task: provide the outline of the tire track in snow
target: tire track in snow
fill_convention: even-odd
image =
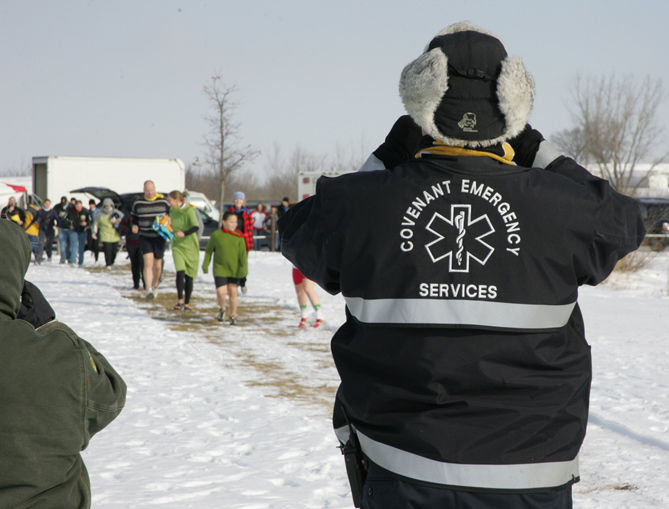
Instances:
[[[655,438],[640,434],[617,422],[606,419],[590,412],[588,422],[627,437],[643,444],[657,447],[666,451],[669,451],[669,443],[659,440]]]

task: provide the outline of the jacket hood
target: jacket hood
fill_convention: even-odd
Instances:
[[[31,246],[26,234],[16,223],[0,218],[0,320],[16,319],[20,308],[25,273],[29,266],[31,255]]]

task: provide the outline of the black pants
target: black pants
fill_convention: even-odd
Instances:
[[[176,282],[178,298],[180,300],[184,297],[184,304],[189,304],[193,289],[193,278],[185,274],[185,271],[178,271],[176,275]]]
[[[131,264],[131,269],[133,281],[133,287],[138,290],[141,282],[144,289],[146,288],[143,278],[143,256],[139,245],[126,245],[126,247]]]
[[[457,491],[439,487],[410,482],[396,478],[374,464],[370,463],[368,475],[364,486],[361,509],[572,509],[571,487],[564,488],[549,492],[520,494],[514,493],[509,494]]]
[[[99,239],[93,237],[93,232],[90,228],[87,232],[87,237],[86,244],[87,248],[91,251],[94,256],[95,261],[97,262],[99,258],[100,244]]]
[[[118,248],[118,243],[116,242],[111,243],[107,242],[102,242],[105,259],[105,263],[107,267],[114,265]]]
[[[51,261],[51,253],[53,250],[53,240],[56,234],[52,227],[51,230],[44,230],[40,229],[39,234],[39,253],[41,253],[37,256],[41,259],[44,259],[44,253],[46,253],[46,257]]]
[[[40,241],[44,240],[44,251],[48,259],[51,260],[54,239],[55,235],[55,231],[52,229],[44,231],[40,231]]]

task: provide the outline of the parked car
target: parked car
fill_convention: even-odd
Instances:
[[[133,201],[142,196],[143,192],[118,194],[111,189],[99,187],[86,187],[70,191],[72,192],[83,193],[91,196],[99,201],[98,206],[100,207],[104,198],[111,198],[117,208],[125,214],[131,213]],[[201,250],[205,249],[209,239],[212,233],[219,228],[218,222],[205,212],[199,208],[196,210],[200,213],[204,226],[204,231],[199,243]],[[167,196],[168,193],[161,192],[160,194]]]
[[[662,235],[662,237],[648,237],[648,244],[652,250],[661,251],[665,249],[669,244],[669,198],[639,198],[638,201],[641,208],[645,226],[646,226],[647,234]]]
[[[190,203],[206,213],[207,215],[211,216],[214,220],[218,221],[220,216],[220,212],[208,198],[205,194],[200,192],[194,191],[188,191]]]

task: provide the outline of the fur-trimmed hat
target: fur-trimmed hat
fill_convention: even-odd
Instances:
[[[409,115],[431,136],[449,145],[474,147],[486,147],[511,139],[522,131],[528,121],[534,98],[534,81],[519,57],[509,57],[501,41],[489,32],[468,22],[461,22],[446,27],[433,38],[422,55],[406,66],[402,72],[399,87],[402,100]]]

